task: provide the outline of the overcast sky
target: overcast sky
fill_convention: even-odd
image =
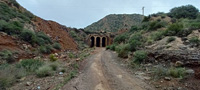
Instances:
[[[145,9],[145,15],[148,15],[153,13],[162,12],[168,12],[171,8],[183,5],[187,5],[189,4],[193,5],[199,9],[200,7],[200,0],[17,0],[21,5],[34,14],[38,16],[47,20],[52,20],[57,22],[68,27],[83,28],[99,20],[109,14],[134,14],[132,13],[142,14],[142,8],[144,5]]]

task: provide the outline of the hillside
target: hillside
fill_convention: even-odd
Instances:
[[[195,7],[191,5],[186,5],[184,6],[176,7],[171,9],[169,13],[165,13],[159,12],[145,17],[141,24],[133,26],[130,29],[114,38],[114,43],[106,48],[117,52],[119,57],[126,59],[126,64],[130,65],[130,69],[131,67],[135,73],[135,75],[151,84],[159,90],[171,90],[175,89],[186,90],[200,90],[199,84],[200,68],[200,56],[199,52],[200,48],[200,15],[199,10]]]
[[[78,48],[77,44],[76,43],[72,37],[71,37],[67,31],[70,31],[71,29],[59,24],[58,23],[53,21],[49,21],[42,19],[38,17],[37,16],[35,22],[34,20],[34,24],[36,27],[36,31],[41,31],[49,35],[54,41],[58,41],[61,45],[64,51],[65,50],[77,50]]]
[[[62,50],[76,50],[79,48],[78,47],[76,43],[72,37],[68,34],[68,31],[71,30],[71,29],[52,21],[45,20],[32,14],[32,13],[28,11],[17,3],[15,0],[1,0],[0,3],[0,31],[8,35],[6,36],[8,37],[12,37],[16,39],[17,41],[15,42],[26,42],[26,44],[28,44],[32,47],[37,48],[41,46],[49,45],[56,42],[60,43]],[[48,44],[45,40],[45,39],[50,38],[51,40]],[[11,48],[7,46],[7,47],[3,49],[9,49]],[[38,33],[42,34],[42,36],[38,34]],[[34,36],[37,39],[33,39]],[[6,43],[4,43],[4,46],[6,46]],[[4,42],[8,42],[10,41],[6,41]],[[44,36],[43,34],[44,32]]]
[[[103,30],[109,32],[115,32],[122,29],[130,29],[131,27],[131,26],[140,24],[143,18],[143,16],[138,14],[113,14],[109,15],[98,21],[90,25],[85,28],[84,27],[85,31],[98,31]]]

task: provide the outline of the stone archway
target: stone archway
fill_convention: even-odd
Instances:
[[[98,37],[96,39],[96,47],[101,47],[101,39],[102,38]]]
[[[95,45],[95,37],[92,36],[90,39],[90,47],[94,47]]]
[[[111,35],[110,37],[108,33],[108,35],[106,34],[100,34],[102,33],[98,34],[97,33],[93,34],[89,34],[87,40],[89,46],[92,47],[106,47],[106,46],[111,44],[113,39],[112,39]]]
[[[103,37],[102,40],[102,47],[106,47],[106,43],[107,41],[105,37]]]

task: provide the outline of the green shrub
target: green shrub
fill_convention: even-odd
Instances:
[[[173,23],[175,24],[170,25],[167,29],[165,33],[167,36],[174,36],[178,34],[182,29],[183,31],[183,25],[178,23]]]
[[[173,41],[175,41],[176,38],[174,37],[170,37],[167,39],[167,43],[169,43]]]
[[[53,63],[49,65],[52,69],[52,70],[56,71],[58,68],[58,64],[57,63]]]
[[[21,61],[17,64],[18,69],[19,68],[23,68],[22,67],[27,71],[30,72],[34,72],[45,63],[41,62],[43,61],[32,59],[26,59]]]
[[[115,51],[116,47],[116,46],[115,42],[114,44],[107,46],[106,45],[106,49],[109,49]]]
[[[144,38],[143,37],[141,33],[140,32],[138,33],[139,32],[135,33],[129,38],[129,43],[130,49],[129,47],[130,51],[134,51],[138,49],[143,43]]]
[[[107,47],[106,45],[106,50],[110,49],[110,48],[109,44]]]
[[[130,32],[134,32],[139,30],[140,28],[137,26],[135,25],[131,27]]]
[[[134,40],[142,41],[143,39],[143,37],[141,33],[139,32],[132,34],[130,38],[129,39],[129,43],[133,41]]]
[[[61,71],[61,72],[65,73],[63,72],[66,72],[66,69],[62,68]]]
[[[200,41],[198,37],[193,37],[189,39],[189,41],[192,45],[199,46],[200,45]]]
[[[151,18],[149,14],[148,18],[147,16],[144,16],[144,18],[142,22],[148,22],[150,19]]]
[[[155,77],[159,78],[167,75],[167,73],[168,69],[163,67],[164,66],[160,66],[160,65],[154,69],[154,73]]]
[[[7,23],[9,24],[4,25],[3,30],[3,32],[7,33],[9,35],[17,35],[21,33],[23,29],[23,24],[17,21],[13,21],[11,22]]]
[[[158,30],[156,29],[161,28],[167,26],[167,22],[159,20],[160,21],[155,21],[150,23],[148,30]]]
[[[162,20],[160,19],[155,20],[158,22],[159,22]]]
[[[148,29],[150,22],[144,22],[140,25],[140,29],[143,30],[148,30]]]
[[[155,20],[154,22],[150,22],[149,27],[148,31],[149,30],[156,30],[158,28],[155,27],[157,23]]]
[[[162,15],[161,18],[163,19],[167,16]]]
[[[50,54],[51,53],[53,49],[51,45],[48,45],[44,46],[40,46],[40,47],[39,49],[41,53],[46,54]]]
[[[79,38],[78,37],[77,33],[73,30],[70,30],[69,34],[74,38],[77,39],[75,38]]]
[[[2,74],[6,72],[1,72],[0,79],[0,89],[2,90],[6,90],[6,88],[11,86],[15,81],[16,80],[14,76],[12,75],[3,75],[5,74]]]
[[[2,90],[6,90],[6,88],[11,86],[16,80],[15,75],[16,74],[11,72],[14,71],[12,67],[11,69],[11,66],[8,64],[3,64],[5,65],[0,65],[1,69],[0,67],[0,89]]]
[[[23,68],[16,68],[16,66],[15,65],[7,64],[1,64],[0,67],[0,90],[7,90],[5,89],[13,85],[16,81],[16,80],[21,78],[25,76],[26,76],[26,70]]]
[[[8,6],[8,4],[4,3],[0,3],[0,19],[7,21],[11,21],[9,20],[16,18],[20,19],[25,22],[30,22],[30,20],[35,16],[29,12],[29,13],[25,11],[23,12],[20,11],[16,9],[17,8],[21,7],[20,6],[15,0],[10,0],[10,2],[8,3],[12,3],[16,8],[11,8],[13,7]]]
[[[51,37],[48,37],[45,33],[41,32],[37,32],[36,34],[37,38],[37,44],[40,45],[51,44],[52,42],[50,38]]]
[[[52,53],[49,57],[50,61],[52,61],[53,62],[58,60],[58,58],[53,54]]]
[[[74,54],[70,52],[71,53],[68,53],[69,58],[75,58],[75,55]]]
[[[29,30],[23,30],[21,34],[20,33],[20,37],[23,38],[21,39],[32,44],[36,43],[36,38],[37,40],[35,33],[33,31]]]
[[[114,43],[123,43],[121,42],[125,43],[126,39],[128,39],[128,35],[125,33],[120,35],[119,35],[114,38]]]
[[[139,48],[142,44],[142,42],[137,40],[133,40],[129,43],[130,45],[129,44],[130,48],[129,47],[130,51],[136,51],[138,48],[139,50]]]
[[[0,20],[0,31],[1,31],[5,32],[4,28],[8,23],[4,20]]]
[[[126,45],[123,45],[117,48],[119,49],[115,51],[119,52],[118,53],[118,56],[122,58],[128,58],[129,46],[129,44],[124,44]]]
[[[0,59],[6,60],[8,63],[14,62],[15,60],[12,52],[8,50],[4,50],[0,52]]]
[[[147,57],[147,53],[144,51],[136,51],[134,54],[133,61],[136,63],[142,63]]]
[[[44,54],[47,53],[47,50],[45,46],[40,46],[39,51],[40,49],[40,52]]]
[[[176,18],[171,18],[171,20],[169,20],[173,23],[176,23],[177,22]]]
[[[52,47],[58,50],[62,49],[61,48],[61,45],[59,43],[55,43],[51,46],[54,46]]]
[[[186,5],[184,6],[176,7],[170,10],[170,13],[168,15],[172,17],[179,18],[177,19],[183,18],[187,18],[194,19],[198,16],[199,10],[195,7],[191,5]]]
[[[74,62],[76,63],[72,64],[72,66],[75,70],[79,69],[79,67],[78,63]]]
[[[200,19],[196,19],[194,20],[188,20],[184,22],[187,23],[187,27],[185,27],[191,30],[200,29]]]
[[[53,72],[51,67],[47,65],[41,67],[36,71],[36,75],[39,77],[44,77],[52,75]]]
[[[74,70],[70,72],[68,76],[64,79],[65,84],[66,83],[70,80],[74,78],[78,73],[78,71],[76,70]]]
[[[110,47],[111,50],[115,51],[116,45],[117,44],[112,44]]]
[[[177,33],[177,36],[181,37],[185,37],[192,33],[192,30],[188,29],[184,29],[180,31]]]
[[[168,74],[173,77],[176,78],[182,78],[186,75],[186,71],[185,68],[178,68],[170,67],[172,68],[168,69]]]
[[[158,31],[156,32],[151,34],[151,38],[155,41],[160,40],[165,36],[165,31]]]

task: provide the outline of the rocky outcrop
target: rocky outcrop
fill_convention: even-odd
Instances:
[[[159,61],[163,60],[172,62],[181,61],[185,63],[192,62],[200,62],[200,51],[190,50],[147,50],[148,54],[149,52],[149,57],[153,58],[155,60],[161,60]]]

